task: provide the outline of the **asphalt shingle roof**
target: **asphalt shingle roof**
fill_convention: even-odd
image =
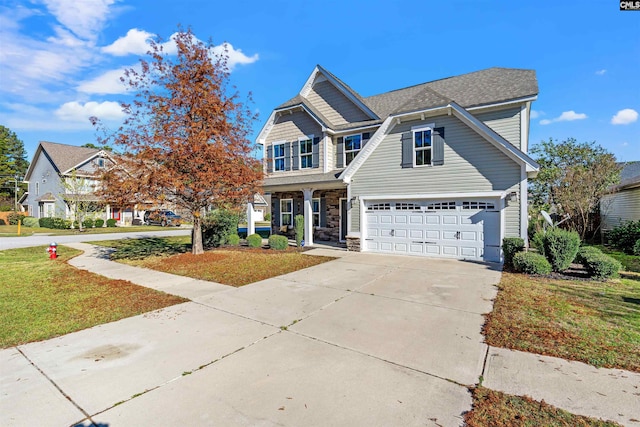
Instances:
[[[640,183],[640,161],[634,161],[630,162],[626,162],[622,164],[622,168],[620,177],[621,181],[618,187],[619,188]]]
[[[40,143],[42,147],[60,173],[64,172],[85,161],[97,153],[102,150],[97,149],[50,142],[42,141]]]

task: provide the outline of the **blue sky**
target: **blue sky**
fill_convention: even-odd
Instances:
[[[324,66],[364,96],[495,66],[537,70],[540,93],[533,105],[530,139],[532,144],[551,137],[561,140],[571,136],[582,142],[596,141],[624,161],[640,159],[640,12],[621,12],[617,0],[507,2],[482,0],[450,1],[266,1],[64,0],[2,1],[0,10],[0,123],[19,134],[31,158],[40,140],[80,145],[95,141],[95,133],[87,118],[94,114],[115,125],[121,114],[116,102],[128,99],[117,82],[123,68],[133,66],[146,49],[144,40],[157,34],[167,40],[179,25],[190,26],[199,39],[230,44],[231,81],[243,93],[251,92],[260,118],[255,124],[254,138],[272,109],[298,92],[317,63]]]

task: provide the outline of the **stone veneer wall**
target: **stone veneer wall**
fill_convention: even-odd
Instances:
[[[358,237],[350,237],[348,236],[346,240],[347,248],[348,251],[360,252],[361,251],[360,244],[360,238]]]
[[[326,207],[326,227],[316,227],[314,234],[314,239],[320,241],[339,241],[340,237],[340,198],[346,198],[346,189],[338,189],[334,190],[316,190],[313,194],[313,198],[324,198]],[[300,190],[299,192],[280,192],[272,193],[272,199],[294,199],[294,216],[300,214],[304,214],[303,209],[303,194]],[[300,212],[296,209],[300,205]],[[276,232],[275,228],[273,231]]]

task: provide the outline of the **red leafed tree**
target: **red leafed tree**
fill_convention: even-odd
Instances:
[[[141,70],[129,69],[121,79],[135,95],[132,103],[121,103],[126,119],[117,131],[100,139],[101,144],[112,143],[121,153],[118,157],[118,166],[104,173],[102,193],[106,200],[124,204],[152,200],[170,202],[190,212],[193,217],[192,254],[203,253],[201,215],[206,208],[237,207],[251,198],[263,177],[262,168],[258,160],[251,156],[252,144],[248,139],[251,123],[255,118],[246,105],[239,101],[237,91],[229,86],[229,72],[226,55],[215,55],[211,41],[205,44],[197,39],[190,30],[177,32],[173,39],[177,47],[177,56],[167,56],[159,42],[153,42],[147,59],[141,60]],[[92,119],[95,126],[100,126],[99,118]]]

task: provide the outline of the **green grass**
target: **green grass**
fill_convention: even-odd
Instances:
[[[154,237],[135,239],[129,238],[125,239],[88,242],[95,245],[118,249],[112,256],[112,259],[139,259],[156,255],[167,255],[190,252],[191,248],[191,236],[172,236],[160,238]]]
[[[46,339],[186,301],[185,299],[135,285],[129,282],[109,279],[68,265],[66,261],[81,252],[64,246],[58,246],[59,259],[51,261],[45,251],[45,246],[38,247],[0,251],[0,348],[3,348]]]
[[[105,227],[86,229],[81,234],[105,234],[118,233],[135,232],[158,231],[174,230],[178,228],[174,227],[145,226],[132,226],[128,227]],[[67,235],[75,235],[81,233],[76,229],[53,229],[37,227],[33,228],[21,226],[21,232],[20,236],[30,236],[34,234],[46,234],[54,236]],[[17,225],[0,225],[0,237],[17,237]]]
[[[520,274],[503,273],[493,311],[488,315],[484,330],[488,345],[508,348],[580,361],[599,367],[619,368],[640,372],[640,275],[629,275],[622,279],[606,282],[565,280],[544,278],[535,278]]]
[[[632,255],[627,254],[623,252],[610,247],[605,246],[601,245],[593,245],[599,249],[606,254],[614,258],[622,263],[624,269],[631,272],[640,272],[640,256]]]
[[[526,397],[521,397],[505,394],[482,387],[478,387],[472,391],[473,399],[473,409],[465,414],[465,422],[468,427],[485,427],[502,426],[506,427],[527,426],[535,427],[539,426],[552,427],[610,427],[619,426],[619,424],[611,421],[603,421],[573,414],[542,402],[538,402]]]

